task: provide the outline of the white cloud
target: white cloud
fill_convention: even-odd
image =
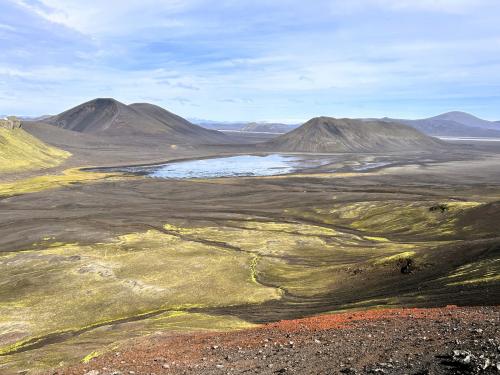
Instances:
[[[15,29],[13,26],[5,24],[0,23],[0,32],[1,30],[12,31],[16,31],[16,27]]]
[[[457,13],[461,13],[469,11],[471,9],[480,7],[485,5],[489,1],[479,0],[421,0],[417,1],[413,0],[380,0],[378,1],[383,6],[387,6],[397,10],[418,10],[442,12]]]
[[[349,13],[361,11],[371,7],[386,9],[393,11],[426,11],[433,12],[456,13],[463,13],[475,8],[487,7],[490,4],[494,4],[492,0],[351,0],[349,1],[335,0],[330,3],[331,10],[335,13]]]
[[[24,7],[23,15],[37,14],[26,29],[15,38],[4,37],[1,42],[12,40],[7,49],[14,52],[0,56],[0,89],[27,100],[6,103],[2,98],[1,105],[29,106],[30,111],[53,113],[97,96],[113,96],[125,102],[150,99],[157,103],[187,116],[239,118],[292,118],[325,113],[333,101],[355,112],[366,104],[366,111],[383,101],[395,106],[400,99],[427,109],[430,98],[471,95],[494,95],[498,92],[500,64],[496,52],[500,47],[500,30],[497,18],[499,3],[495,0],[318,0],[314,8],[298,0],[244,2],[235,0],[10,0]],[[18,26],[0,24],[0,35],[10,28]],[[350,17],[338,16],[342,11],[351,13]],[[332,6],[334,15],[324,9]]]
[[[227,59],[216,62],[212,64],[215,67],[225,68],[244,67],[261,66],[273,64],[288,61],[290,60],[290,56],[265,56],[267,57],[244,58],[237,58]]]
[[[12,0],[16,3],[50,22],[60,24],[84,34],[91,35],[97,35],[103,33],[117,34],[133,32],[138,29],[155,26],[165,28],[173,28],[183,26],[182,22],[174,17],[178,13],[187,10],[197,4],[199,0],[118,0],[88,0],[84,1],[76,0],[39,0],[35,2],[28,0]]]

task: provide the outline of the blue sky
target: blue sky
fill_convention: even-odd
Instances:
[[[420,118],[451,110],[464,110],[489,119],[500,120],[500,0],[247,0],[0,0],[0,113],[27,115],[54,114],[95,97],[113,97],[125,103],[148,102],[157,104],[186,117],[219,120],[260,120],[296,122],[320,115],[340,117],[377,117],[382,116]]]

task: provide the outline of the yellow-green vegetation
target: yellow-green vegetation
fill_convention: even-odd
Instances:
[[[114,242],[83,246],[72,244],[50,247],[44,250],[10,253],[0,256],[0,354],[4,355],[28,348],[35,342],[41,342],[48,337],[94,328],[140,316],[149,317],[162,311],[179,310],[196,307],[211,307],[263,302],[281,297],[280,289],[255,284],[252,275],[251,266],[253,259],[251,255],[194,242],[184,241],[174,236],[155,231],[119,236]]]
[[[348,203],[335,203],[317,208],[284,211],[286,220],[280,222],[267,219],[228,220],[217,224],[196,224],[163,223],[148,231],[121,235],[108,242],[84,245],[59,243],[47,236],[34,249],[0,254],[0,364],[15,363],[19,366],[39,361],[38,366],[51,366],[70,359],[87,360],[115,347],[126,339],[165,330],[236,329],[251,326],[248,322],[236,317],[209,314],[203,309],[218,308],[246,309],[266,303],[296,311],[325,301],[327,307],[351,308],[424,302],[433,289],[441,292],[450,287],[474,286],[479,284],[498,285],[499,263],[494,252],[484,255],[481,249],[473,249],[474,253],[485,257],[471,262],[462,250],[449,246],[458,232],[457,221],[464,213],[480,204],[475,202],[446,202],[448,210],[442,213],[428,210],[435,203],[388,200]],[[410,276],[401,274],[401,263],[410,258],[418,271]],[[426,295],[412,289],[420,277],[434,288]],[[461,257],[454,267],[448,265]]]
[[[286,262],[276,259],[265,258],[259,264],[259,273],[262,281],[275,285],[279,285],[289,293],[293,294],[294,296],[307,297],[324,294],[330,292],[346,279],[345,269],[349,267],[350,263],[345,263],[340,261],[336,264],[332,262],[334,264],[298,264],[291,262]]]
[[[385,264],[393,262],[393,263],[396,262],[407,259],[411,259],[417,254],[413,251],[407,251],[397,254],[377,259],[374,263],[378,265],[379,264]]]
[[[192,227],[176,227],[170,224],[165,225],[164,228],[174,234],[179,233],[183,238],[201,241],[205,240],[219,242],[243,251],[263,256],[312,258],[331,257],[331,251],[335,249],[337,254],[342,253],[343,248],[358,241],[357,236],[345,233],[341,233],[329,228],[303,224],[298,224],[267,222],[255,222],[249,221],[245,223],[235,222],[228,222],[226,226]],[[327,244],[327,238],[333,245]]]
[[[430,211],[428,202],[417,202],[408,204],[408,202],[393,202],[366,202],[336,209],[332,212],[342,219],[353,219],[351,224],[354,228],[373,233],[388,233],[393,234],[422,235],[429,237],[433,235],[442,236],[450,235],[454,234],[456,221],[458,215],[465,210],[481,204],[477,202],[446,202],[449,210],[443,213]]]
[[[298,214],[305,218],[312,219],[329,224],[338,224],[345,225],[364,233],[365,239],[381,242],[388,239],[406,237],[427,239],[436,238],[445,239],[457,233],[457,220],[462,213],[469,209],[479,206],[481,202],[459,202],[451,201],[442,203],[447,205],[448,210],[444,212],[429,210],[434,204],[427,201],[413,202],[393,200],[386,200],[382,201],[369,201],[347,204],[334,204],[329,208],[320,208],[298,213],[290,209],[289,214]]]
[[[243,223],[239,222],[227,222],[226,226],[192,227],[178,227],[168,224],[163,227],[171,233],[176,233],[184,239],[195,241],[214,241],[257,256],[254,262],[256,279],[267,285],[275,285],[288,292],[300,296],[312,296],[325,293],[343,285],[351,271],[359,265],[370,266],[377,264],[377,260],[399,253],[403,250],[412,250],[418,246],[411,244],[402,244],[385,241],[376,241],[364,239],[356,235],[320,226],[303,224],[247,221]]]
[[[368,236],[364,236],[365,239],[370,241],[381,242],[389,242],[389,240],[387,238],[381,237]]]
[[[80,335],[33,350],[0,357],[0,373],[3,367],[14,368],[36,368],[40,370],[58,367],[81,361],[86,362],[111,350],[119,350],[122,345],[132,338],[140,337],[166,331],[197,331],[234,330],[255,327],[253,325],[235,317],[227,316],[214,316],[198,313],[190,313],[182,311],[174,311],[164,313],[147,319],[123,323],[111,326],[104,326],[85,332]]]
[[[486,259],[467,264],[457,269],[445,278],[445,281],[450,285],[460,285],[488,283],[500,283],[500,259]]]
[[[47,145],[20,128],[12,129],[0,128],[0,173],[15,172],[48,168],[57,166],[70,156],[70,153]]]
[[[319,226],[315,225],[282,223],[274,222],[264,222],[266,223],[258,222],[249,221],[238,224],[243,228],[261,231],[282,233],[303,235],[322,236],[339,236],[341,233],[333,229]]]
[[[62,174],[51,174],[16,180],[11,182],[0,183],[0,196],[7,196],[18,195],[37,192],[45,190],[68,186],[73,184],[82,183],[86,183],[119,178],[120,174],[114,173],[88,172],[76,168],[66,169]]]

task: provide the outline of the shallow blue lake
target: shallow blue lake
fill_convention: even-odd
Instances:
[[[303,172],[339,161],[335,156],[298,154],[294,155],[280,154],[269,154],[267,155],[244,155],[173,161],[162,164],[138,166],[108,167],[89,169],[94,171],[123,172],[137,174],[153,178],[170,179],[213,178],[228,177],[272,176],[298,172]],[[391,164],[386,162],[361,161],[351,166],[343,167],[348,171],[367,171]],[[322,170],[331,173],[337,171],[336,167],[327,168]]]
[[[267,176],[291,173],[304,164],[304,158],[290,155],[273,154],[264,156],[248,155],[182,161],[174,162],[152,167],[143,167],[141,171],[147,175],[154,178],[176,179],[197,178],[209,178],[237,176]]]

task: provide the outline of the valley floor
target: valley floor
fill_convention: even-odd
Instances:
[[[331,164],[285,176],[174,181],[107,173],[85,172],[75,169],[0,181],[0,374],[63,368],[82,361],[103,368],[117,350],[146,335],[154,346],[156,333],[202,332],[253,329],[258,325],[340,311],[382,308],[499,305],[500,299],[500,150],[488,149],[429,154],[400,155],[333,154]],[[498,307],[437,311],[436,321],[392,317],[351,327],[354,337],[350,339],[345,328],[316,334],[314,330],[300,338],[289,338],[275,326],[242,332],[259,345],[240,358],[233,349],[216,351],[211,363],[191,362],[220,373],[232,366],[238,371],[260,365],[263,373],[295,368],[298,373],[320,372],[339,367],[340,361],[358,371],[390,361],[380,349],[364,364],[359,353],[367,353],[380,344],[381,327],[394,324],[390,336],[383,336],[390,352],[400,345],[428,357],[449,355],[451,349],[476,350],[474,329],[482,329],[485,340],[498,337]],[[268,349],[278,340],[303,342],[304,354],[291,352],[291,366],[285,357],[256,361],[262,336],[271,327]],[[156,369],[138,374],[182,371],[170,363],[150,364]],[[360,162],[388,162],[392,164],[371,170],[355,171]],[[397,373],[395,359],[403,363],[402,350],[383,371]],[[437,321],[461,322],[458,329],[449,331]],[[339,339],[350,342],[342,356],[328,354],[342,349]],[[149,361],[148,342],[144,342],[144,361]],[[216,150],[205,150],[199,155],[216,154]],[[446,344],[456,339],[467,344]],[[415,362],[415,372],[425,363]],[[423,332],[428,328],[434,330],[432,336]],[[331,351],[321,343],[330,342]],[[214,337],[233,337],[217,333]],[[218,363],[226,355],[230,360]]]

